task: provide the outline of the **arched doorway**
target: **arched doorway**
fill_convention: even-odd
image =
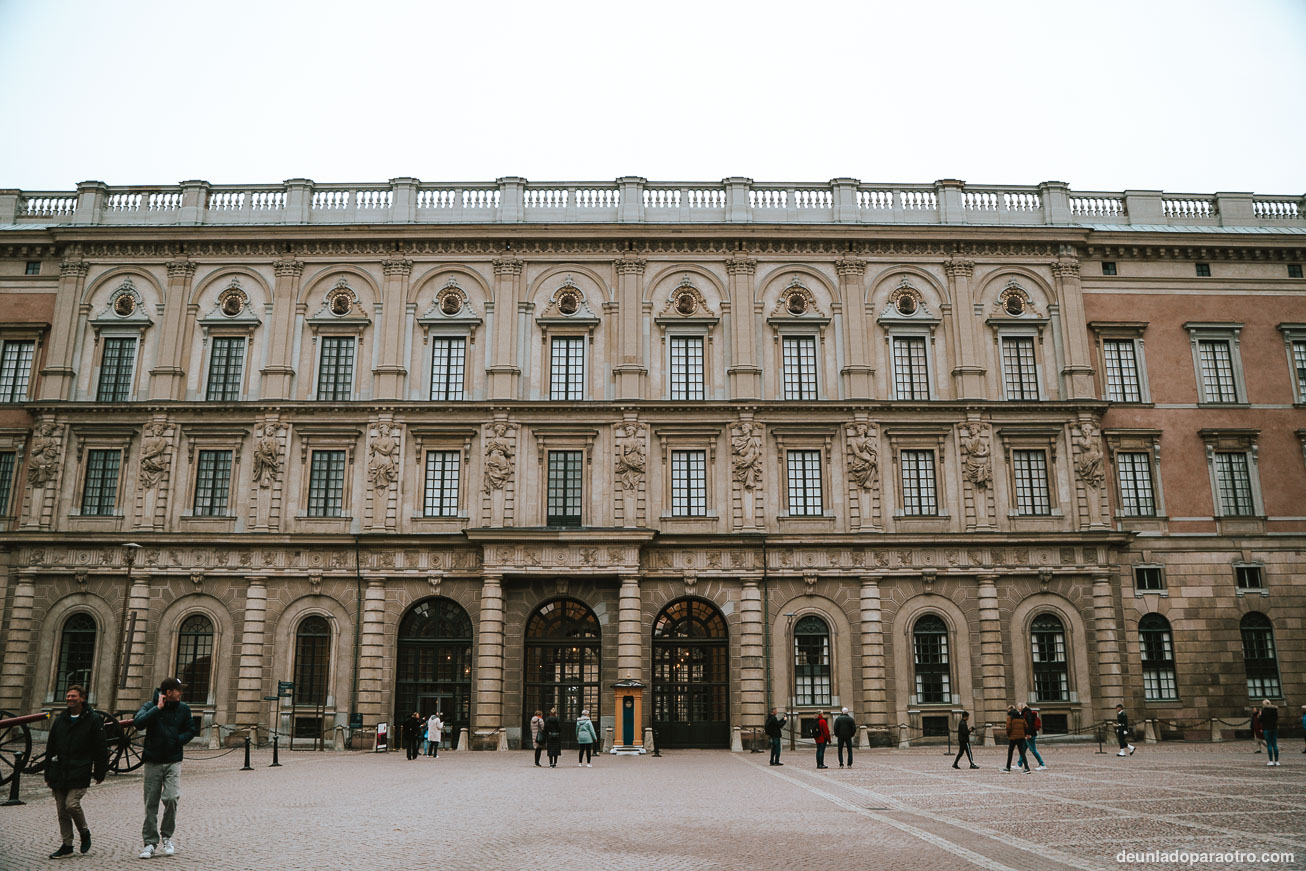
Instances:
[[[555,599],[541,605],[529,618],[525,629],[523,702],[522,707],[523,749],[529,748],[530,720],[537,708],[548,714],[550,708],[557,707],[564,745],[574,746],[576,719],[582,710],[587,710],[597,729],[600,722],[600,668],[601,627],[592,610],[581,602],[571,599]]]
[[[665,747],[727,748],[730,742],[728,692],[729,686],[729,649],[726,623],[719,610],[707,601],[682,598],[668,605],[654,623],[652,643],[653,661],[653,726],[658,744]]]
[[[435,597],[423,600],[411,608],[399,624],[394,725],[399,724],[415,710],[425,717],[439,709],[444,722],[444,740],[452,745],[460,731],[469,728],[472,691],[472,623],[465,610],[449,598]]]

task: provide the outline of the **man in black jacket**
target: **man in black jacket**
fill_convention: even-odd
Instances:
[[[97,784],[104,780],[108,766],[107,746],[101,716],[86,703],[86,691],[79,685],[73,685],[66,692],[67,708],[54,718],[47,743],[47,763],[43,775],[54,796],[62,840],[62,846],[51,855],[52,860],[73,854],[73,828],[75,823],[80,836],[80,851],[87,853],[91,845],[90,833],[81,804],[93,778]]]
[[[959,768],[959,761],[963,754],[968,758],[970,769],[980,768],[974,762],[970,742],[971,730],[969,724],[969,712],[963,711],[957,727],[957,738],[959,749],[952,765],[954,769]]]
[[[144,762],[144,793],[146,813],[142,831],[144,846],[139,858],[150,858],[157,854],[171,857],[176,851],[171,838],[175,830],[177,804],[180,796],[180,773],[184,745],[192,740],[197,733],[189,707],[181,701],[182,685],[178,679],[170,678],[163,681],[153,698],[142,706],[135,716],[135,727],[146,731],[142,755]],[[160,800],[165,809],[161,828],[156,822]]]
[[[837,741],[838,751],[839,767],[844,768],[844,753],[846,747],[847,753],[847,766],[852,768],[853,760],[853,746],[852,741],[856,734],[856,724],[847,707],[843,707],[840,714],[835,720],[833,726],[833,733]]]
[[[773,707],[764,725],[764,730],[770,740],[770,765],[784,765],[780,760],[782,731],[788,717],[783,713],[778,713],[779,709]]]
[[[1117,704],[1116,709],[1116,717],[1117,721],[1116,730],[1119,747],[1118,756],[1132,755],[1135,751],[1135,746],[1128,742],[1129,732],[1129,724],[1127,715],[1122,704]]]

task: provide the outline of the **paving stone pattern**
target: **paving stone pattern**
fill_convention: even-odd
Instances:
[[[254,752],[254,771],[242,772],[240,753],[185,762],[175,857],[149,860],[169,868],[240,869],[495,869],[499,868],[686,869],[985,869],[989,871],[1181,867],[1161,864],[1120,865],[1115,858],[1120,850],[1280,851],[1294,854],[1294,861],[1237,866],[1252,868],[1306,868],[1306,756],[1294,745],[1275,769],[1243,743],[1218,745],[1144,746],[1131,759],[1097,754],[1087,746],[1044,748],[1051,770],[1026,775],[1000,772],[1006,749],[980,748],[980,770],[952,770],[942,748],[859,751],[855,769],[817,771],[810,752],[784,753],[785,767],[769,767],[765,755],[683,750],[659,758],[603,757],[590,769],[578,768],[567,754],[557,770],[535,768],[528,753],[445,753],[438,759],[405,760],[403,754],[281,753],[282,768],[268,768],[270,752]],[[141,777],[138,771],[93,787],[84,803],[95,836],[92,853],[60,861],[76,865],[152,867],[140,861]],[[59,844],[54,806],[39,778],[27,778],[23,790],[26,806],[0,808],[0,870],[52,868],[46,856]],[[1222,869],[1229,865],[1209,863],[1182,867]]]

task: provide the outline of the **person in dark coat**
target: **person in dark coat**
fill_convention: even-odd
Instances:
[[[156,854],[172,856],[176,848],[172,841],[180,792],[180,771],[184,753],[183,749],[198,733],[189,707],[181,701],[182,683],[175,677],[163,681],[151,700],[142,705],[134,718],[135,728],[146,731],[143,745],[145,817],[142,832],[144,847],[138,858],[150,858]],[[162,824],[158,825],[157,816],[160,801],[165,809]]]
[[[779,766],[785,764],[780,761],[782,729],[787,721],[787,716],[777,708],[773,707],[764,725],[764,732],[768,735],[770,742],[770,765]]]
[[[968,759],[970,768],[975,770],[979,767],[974,762],[970,744],[970,738],[971,730],[969,724],[969,712],[963,711],[957,727],[957,739],[959,748],[952,767],[959,768],[958,762],[964,753]]]
[[[421,727],[425,724],[418,712],[414,711],[404,722],[402,728],[402,735],[408,760],[415,760],[419,754],[419,744],[421,736]]]
[[[1019,760],[1025,774],[1031,774],[1026,757],[1027,744],[1026,743],[1025,720],[1014,705],[1009,707],[1007,714],[1007,735],[1009,743],[1006,767],[999,769],[1005,772],[1011,771],[1012,756],[1014,751],[1019,750]]]
[[[561,726],[556,707],[550,709],[549,713],[544,722],[544,730],[546,749],[550,768],[556,768],[561,749]]]
[[[1025,737],[1028,752],[1033,754],[1038,762],[1038,770],[1046,770],[1046,765],[1037,747],[1038,726],[1042,723],[1037,711],[1022,701],[1017,707],[1024,720],[1026,733]]]
[[[73,829],[75,824],[80,836],[80,852],[87,853],[91,846],[91,835],[81,804],[93,778],[97,784],[104,780],[108,767],[108,755],[102,717],[86,701],[86,691],[79,685],[73,685],[66,692],[67,708],[54,718],[47,742],[47,762],[44,772],[44,778],[54,797],[62,841],[60,848],[51,854],[50,858],[61,858],[73,854]]]
[[[1279,766],[1278,729],[1278,709],[1267,698],[1262,701],[1261,716],[1261,722],[1263,735],[1269,760],[1266,766]]]
[[[847,749],[847,766],[852,768],[853,760],[853,742],[857,729],[855,721],[848,708],[843,707],[839,716],[835,718],[832,731],[837,743],[837,750],[840,769],[844,767],[844,753]]]
[[[814,728],[814,736],[816,744],[816,751],[817,769],[829,768],[824,763],[825,752],[831,736],[829,725],[824,712],[819,712]]]
[[[1116,710],[1117,712],[1116,717],[1117,721],[1116,730],[1119,747],[1118,756],[1132,755],[1136,748],[1132,744],[1128,742],[1129,728],[1128,718],[1123,706],[1117,703]]]

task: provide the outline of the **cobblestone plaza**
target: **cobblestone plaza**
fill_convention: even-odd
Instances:
[[[591,769],[578,769],[568,752],[555,770],[534,768],[529,753],[448,753],[407,763],[402,754],[282,752],[282,768],[268,768],[269,752],[253,753],[253,771],[240,772],[241,754],[185,761],[175,858],[151,860],[172,867],[231,869],[439,868],[448,871],[491,868],[710,869],[874,868],[880,871],[921,868],[1051,871],[1116,868],[1120,851],[1255,852],[1254,862],[1140,863],[1141,868],[1306,868],[1306,760],[1298,741],[1286,745],[1282,768],[1267,768],[1246,741],[1212,745],[1145,745],[1131,758],[1095,754],[1096,745],[1043,746],[1050,770],[1026,775],[1001,773],[1006,748],[977,748],[978,770],[953,771],[943,747],[860,751],[853,769],[816,771],[810,749],[784,753],[783,768],[768,768],[763,754],[687,750],[654,757],[600,757]],[[95,843],[91,854],[68,863],[113,868],[140,865],[141,776],[118,775],[91,789],[85,804]],[[0,808],[0,866],[7,871],[52,867],[45,857],[58,844],[53,802],[36,777],[24,780],[25,806]]]

